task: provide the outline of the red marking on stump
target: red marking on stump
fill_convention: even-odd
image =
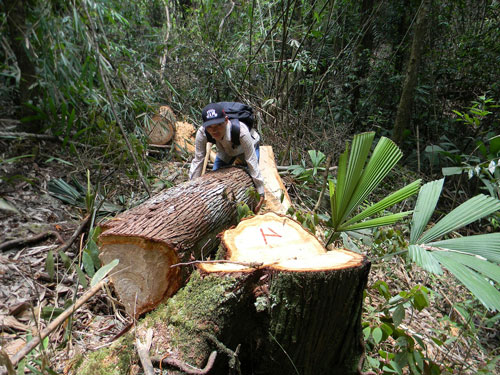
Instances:
[[[264,233],[263,229],[261,228],[260,227],[260,231],[264,240],[265,244],[268,245],[266,237],[268,236],[271,237],[283,237],[275,232],[275,231],[268,227],[267,229],[271,232],[272,232],[271,234],[267,233]]]

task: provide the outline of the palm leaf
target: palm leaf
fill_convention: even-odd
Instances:
[[[442,236],[452,231],[456,230],[488,215],[500,209],[500,201],[490,196],[480,194],[468,200],[453,210],[442,219],[423,235],[421,237],[418,241],[418,243],[426,243]]]
[[[451,256],[445,252],[435,251],[434,256],[461,282],[472,292],[487,309],[500,311],[500,292],[486,280],[486,279],[470,268],[456,260],[456,256]]]
[[[349,213],[346,209],[347,205],[352,197],[362,174],[373,140],[375,133],[373,132],[359,134],[354,136],[351,151],[349,155],[349,162],[347,167],[345,183],[343,190],[343,198],[341,209],[341,222]]]
[[[410,245],[408,251],[411,259],[428,271],[436,273],[439,263],[450,271],[464,286],[468,288],[479,301],[487,308],[491,310],[500,310],[500,292],[485,277],[498,283],[500,279],[500,268],[497,264],[487,261],[500,262],[500,234],[498,233],[456,238],[432,242],[431,241],[484,217],[500,209],[500,201],[484,195],[475,196],[457,207],[426,232],[422,234],[435,208],[444,180],[439,180],[424,185],[419,193],[411,226]],[[421,243],[426,246],[416,246]]]
[[[500,233],[493,233],[489,234],[485,234],[456,238],[429,243],[428,245],[434,247],[440,247],[474,255],[478,255],[492,262],[500,263]]]
[[[387,208],[392,206],[415,194],[419,190],[420,186],[421,180],[417,180],[410,184],[395,192],[373,205],[365,209],[359,214],[350,219],[343,224],[348,225],[355,223],[375,214],[379,213]]]
[[[439,275],[442,274],[442,270],[438,260],[434,256],[432,252],[427,251],[421,247],[416,245],[409,245],[408,251],[410,258],[418,265],[424,269],[428,271]]]
[[[486,260],[473,255],[464,254],[453,252],[443,251],[439,251],[439,257],[447,257],[468,267],[471,268],[487,277],[488,278],[500,284],[500,266],[490,262]]]
[[[346,225],[342,225],[337,229],[343,231],[347,231],[363,229],[389,225],[393,224],[412,213],[412,211],[408,211],[404,212],[398,213],[363,221],[356,224]]]
[[[433,213],[440,195],[444,181],[444,179],[430,182],[421,187],[414,210],[411,226],[410,240],[410,244],[416,244],[418,239],[423,232]]]
[[[394,142],[387,138],[382,137],[379,141],[366,167],[363,172],[359,181],[356,185],[355,189],[351,196],[345,196],[349,201],[341,217],[341,221],[345,219],[354,209],[360,205],[373,190],[377,187],[399,160],[403,154]]]

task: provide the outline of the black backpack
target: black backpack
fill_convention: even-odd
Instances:
[[[225,113],[231,122],[231,141],[233,145],[233,148],[240,145],[240,126],[239,121],[244,122],[247,126],[250,131],[253,128],[254,122],[253,108],[245,104],[237,102],[219,102],[218,104],[222,106]],[[205,132],[208,142],[212,143],[216,142],[214,138],[206,131]]]

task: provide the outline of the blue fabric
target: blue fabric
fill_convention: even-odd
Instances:
[[[224,162],[224,161],[217,156],[216,156],[212,170],[215,171],[223,167],[229,166],[233,164],[235,161],[237,157],[232,158],[229,163]],[[258,162],[260,159],[260,146],[261,145],[257,144],[255,150]],[[246,164],[243,159],[244,164],[246,165]]]

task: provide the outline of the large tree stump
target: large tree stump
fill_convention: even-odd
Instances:
[[[368,278],[369,262],[359,254],[344,250],[326,251],[320,242],[297,222],[285,216],[268,213],[240,223],[237,228],[225,231],[222,237],[222,243],[230,260],[239,263],[203,264],[198,268],[205,273],[238,273],[251,271],[245,264],[259,264],[270,275],[268,285],[269,322],[268,331],[270,339],[267,351],[271,359],[265,366],[272,374],[277,372],[307,374],[347,374],[356,372],[357,362],[362,352],[361,339],[361,309],[364,289]]]
[[[180,287],[186,276],[181,273],[179,268],[170,269],[170,265],[191,259],[204,259],[218,244],[217,234],[237,222],[237,204],[242,201],[253,207],[255,203],[246,193],[253,185],[252,178],[243,170],[236,167],[214,172],[164,191],[140,205],[119,215],[101,226],[104,232],[99,236],[100,250],[100,258],[105,265],[115,259],[121,260],[111,276],[116,291],[129,314],[135,316],[152,309],[164,298],[173,295]]]
[[[284,216],[268,213],[241,222],[236,228],[227,230],[222,234],[222,244],[226,251],[226,260],[220,263],[206,262],[198,265],[199,270],[192,274],[187,285],[166,303],[144,318],[139,324],[136,335],[143,341],[148,327],[155,331],[150,355],[156,358],[169,357],[164,364],[170,374],[185,374],[189,372],[179,370],[176,364],[185,363],[203,369],[213,349],[219,353],[214,366],[209,373],[213,375],[235,373],[258,375],[263,374],[354,374],[362,351],[360,323],[362,300],[370,265],[364,256],[344,250],[326,251],[319,241],[296,222]],[[83,375],[128,374],[132,365],[139,362],[133,348],[134,336],[130,334],[110,347],[93,353],[69,373]]]

